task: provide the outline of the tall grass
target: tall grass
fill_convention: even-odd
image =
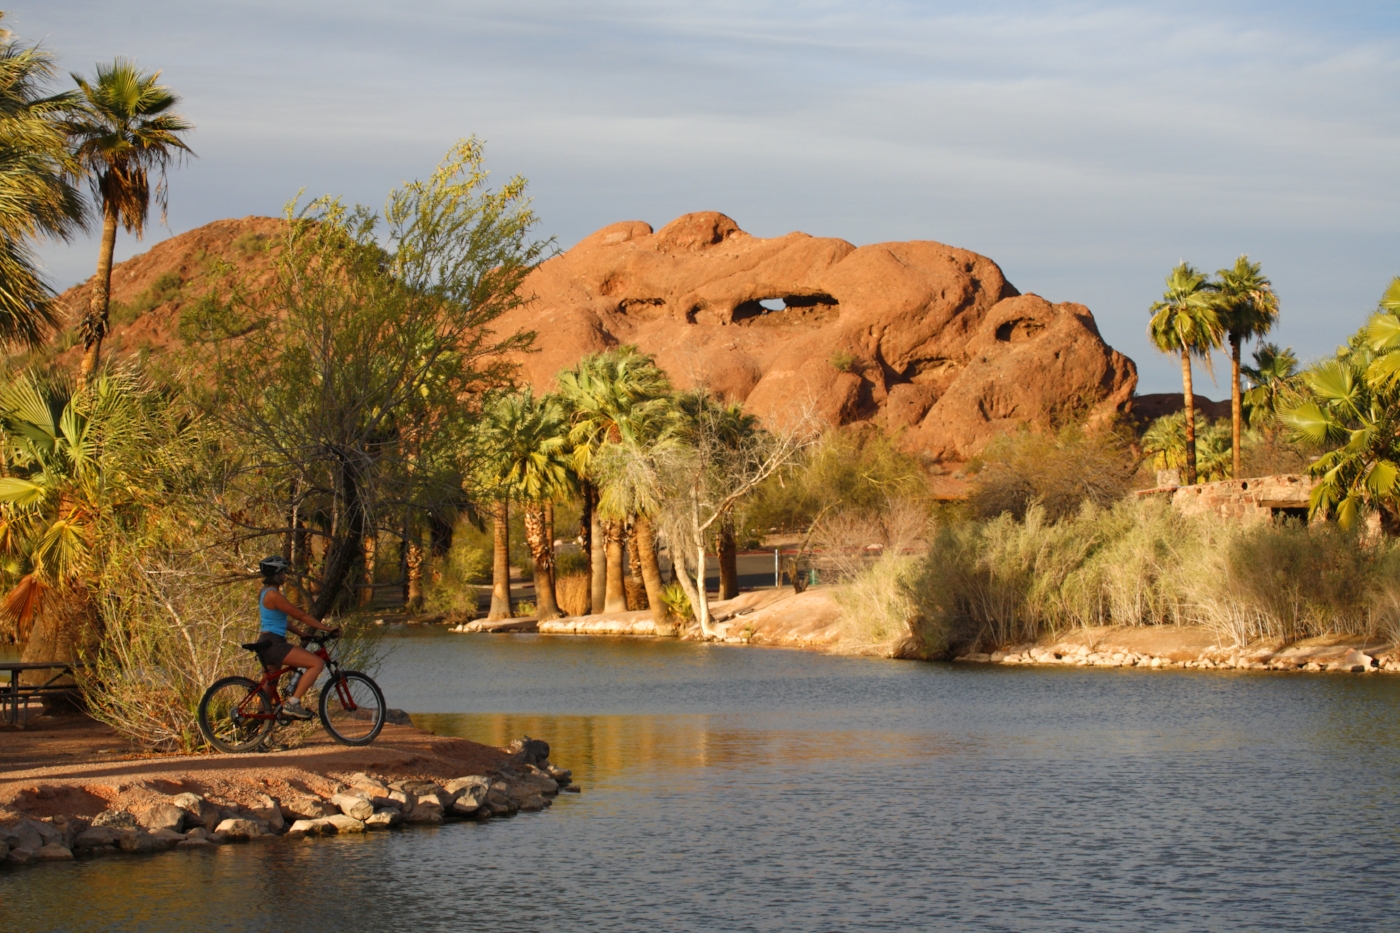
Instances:
[[[989,521],[944,525],[933,534],[920,572],[911,579],[908,592],[918,608],[911,634],[924,654],[1026,641],[1084,626],[1178,624],[1204,625],[1239,644],[1263,638],[1287,641],[1328,633],[1394,637],[1400,617],[1400,547],[1390,542],[1367,545],[1332,526],[1308,526],[1295,522],[1240,527],[1204,517],[1185,517],[1160,500],[1139,500],[1102,507],[1086,503],[1077,514],[1058,522],[1048,521],[1042,508],[1033,505],[1020,522],[1008,514]]]

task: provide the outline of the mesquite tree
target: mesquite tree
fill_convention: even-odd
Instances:
[[[289,204],[269,282],[251,281],[228,268],[227,289],[206,299],[182,321],[182,333],[204,349],[198,364],[210,377],[204,403],[226,428],[228,471],[220,505],[242,537],[280,541],[288,549],[304,536],[313,540],[320,566],[307,565],[312,614],[322,618],[336,606],[362,556],[364,537],[380,528],[411,542],[405,515],[438,512],[462,497],[464,478],[474,475],[472,435],[483,393],[506,384],[511,373],[501,354],[529,347],[533,334],[497,335],[492,322],[520,303],[519,284],[551,246],[529,238],[536,221],[519,176],[495,191],[487,189],[481,144],[471,140],[456,145],[427,181],[413,182],[390,193],[383,216],[324,197],[300,209]]]

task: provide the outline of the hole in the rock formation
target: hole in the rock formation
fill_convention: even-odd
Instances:
[[[914,359],[903,368],[901,375],[910,382],[919,385],[930,385],[940,389],[945,388],[957,372],[959,365],[956,361],[945,358],[932,358],[928,359]]]
[[[820,323],[839,316],[839,305],[836,299],[828,294],[811,295],[783,295],[743,302],[735,308],[732,318],[734,323],[748,325],[776,325]]]
[[[627,298],[619,302],[618,311],[628,317],[643,320],[652,320],[661,317],[665,314],[665,300],[661,298]]]
[[[1044,325],[1031,319],[1022,318],[1007,321],[998,326],[996,333],[996,340],[1004,342],[1019,342],[1031,339],[1035,334],[1044,329]]]

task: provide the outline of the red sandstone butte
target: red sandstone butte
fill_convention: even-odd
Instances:
[[[991,259],[929,240],[855,246],[843,240],[796,233],[770,239],[752,237],[721,213],[686,214],[657,231],[642,221],[625,221],[603,228],[541,266],[525,283],[533,301],[500,319],[499,331],[536,330],[538,352],[516,358],[536,390],[552,389],[556,374],[589,353],[628,343],[652,354],[681,388],[703,384],[765,418],[779,419],[794,406],[810,404],[834,425],[870,422],[902,435],[904,446],[938,460],[964,460],[997,434],[1024,425],[1044,427],[1063,414],[1098,417],[1127,410],[1138,379],[1134,362],[1105,344],[1087,307],[1017,292]]]

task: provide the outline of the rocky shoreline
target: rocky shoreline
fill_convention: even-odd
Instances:
[[[1131,633],[1119,631],[1120,637],[1079,637],[1055,642],[1011,645],[993,652],[971,652],[954,658],[957,663],[1170,669],[1356,673],[1400,673],[1400,647],[1392,643],[1363,642],[1336,638],[1312,639],[1294,644],[1260,643],[1243,647],[1193,644],[1191,637],[1182,637],[1175,646],[1167,639],[1156,639],[1160,644],[1128,644]]]
[[[486,759],[486,766],[452,779],[435,779],[361,771],[348,774],[294,770],[275,778],[250,776],[238,782],[212,781],[204,793],[176,788],[201,784],[197,772],[132,781],[88,780],[75,776],[52,780],[21,781],[0,807],[0,863],[12,867],[41,862],[121,854],[141,854],[172,849],[204,849],[229,843],[302,839],[306,837],[375,831],[410,825],[435,825],[454,820],[482,821],[548,808],[558,793],[579,793],[570,771],[550,764],[548,743],[525,737]],[[165,776],[172,759],[157,759]]]

